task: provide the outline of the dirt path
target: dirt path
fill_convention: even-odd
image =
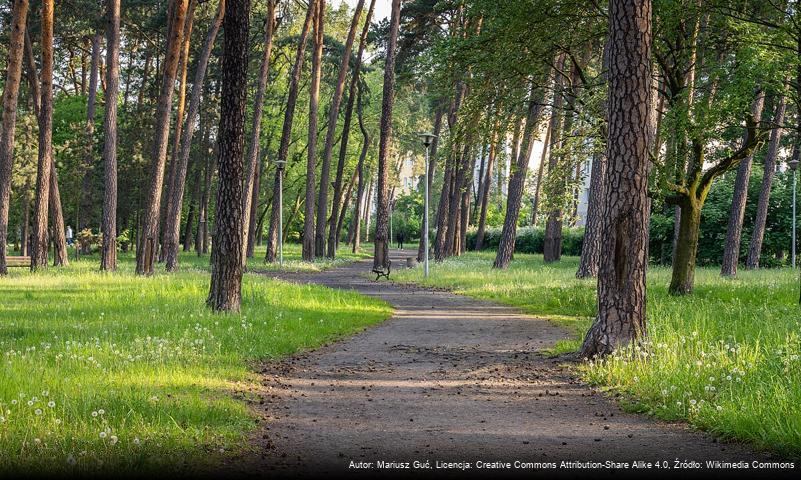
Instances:
[[[264,431],[259,469],[262,473],[306,473],[343,472],[359,462],[369,462],[374,469],[378,460],[403,462],[424,461],[468,461],[475,473],[476,461],[541,462],[580,461],[669,461],[672,467],[674,459],[703,462],[707,460],[750,461],[764,458],[739,445],[719,443],[684,426],[660,423],[646,417],[623,413],[613,401],[580,383],[558,362],[535,353],[568,336],[565,331],[549,322],[518,313],[515,309],[448,293],[368,280],[369,262],[358,263],[316,274],[281,274],[280,278],[300,282],[311,282],[354,291],[385,300],[393,305],[396,313],[389,321],[319,350],[264,367],[266,427]],[[504,471],[530,476],[531,470]],[[394,265],[402,264],[396,251]]]

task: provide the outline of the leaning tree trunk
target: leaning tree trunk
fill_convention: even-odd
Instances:
[[[339,242],[340,226],[347,207],[347,202],[341,201],[343,177],[355,98],[357,94],[356,90],[360,77],[361,63],[374,6],[376,0],[372,0],[368,9],[367,16],[361,35],[358,52],[349,87],[348,100],[346,107],[338,162],[335,178],[332,214],[330,220],[327,253],[327,257],[334,258]],[[343,84],[345,80],[344,75],[347,71],[353,40],[363,4],[363,0],[359,0],[353,19],[346,46],[347,55],[342,61],[340,73]],[[323,174],[327,174],[325,162],[330,162],[331,148],[333,147],[334,135],[336,128],[336,116],[332,107],[330,114],[324,155]],[[327,187],[321,177],[319,201],[325,200],[327,205],[327,193],[322,190]],[[320,225],[320,220],[318,216],[318,230]],[[318,215],[321,210],[318,204]],[[337,215],[341,209],[342,215]],[[342,203],[342,209],[338,207]]]
[[[481,190],[479,201],[479,216],[474,250],[479,251],[483,249],[484,245],[484,240],[486,228],[486,221],[489,199],[489,195],[490,187],[497,148],[497,144],[496,131],[491,137],[487,161],[483,181],[483,187]]]
[[[543,149],[537,171],[537,178],[535,187],[534,198],[532,203],[531,222],[530,221],[532,227],[536,227],[539,213],[539,207],[542,190],[542,185],[545,163],[549,151],[549,147],[553,128],[552,128],[555,118],[552,116],[546,129],[546,133],[543,144]]]
[[[224,41],[222,63],[222,88],[218,142],[218,158],[219,180],[215,215],[214,242],[211,258],[211,282],[207,305],[215,311],[239,311],[241,302],[241,285],[243,270],[241,257],[243,238],[242,233],[242,198],[243,194],[242,177],[243,171],[245,111],[247,96],[248,40],[250,0],[227,0],[224,17]]]
[[[173,182],[169,192],[167,213],[164,228],[164,246],[166,269],[171,272],[178,269],[178,248],[180,229],[180,220],[185,189],[185,183],[195,126],[195,119],[199,112],[206,71],[215,40],[225,13],[225,0],[220,0],[216,17],[209,29],[197,64],[186,122],[186,129],[182,132],[176,129],[175,135],[182,135],[179,155],[174,155]],[[176,140],[175,145],[179,145]]]
[[[354,211],[353,224],[352,253],[356,253],[360,250],[362,217],[363,215],[362,209],[369,213],[369,200],[365,199],[366,172],[365,161],[369,149],[370,141],[369,133],[364,123],[362,96],[362,89],[360,85],[358,92],[358,101],[357,112],[359,125],[363,138],[362,148],[357,166],[358,183],[357,188],[356,206]]]
[[[310,91],[307,153],[306,188],[305,211],[302,246],[302,257],[304,261],[310,262],[314,260],[316,255],[315,228],[315,184],[317,145],[317,130],[322,59],[324,35],[324,0],[316,0],[314,28],[314,50],[312,56]]]
[[[102,226],[103,238],[100,269],[104,271],[113,271],[117,268],[116,241],[117,177],[117,100],[119,85],[120,14],[120,0],[107,0],[107,26],[106,30],[107,40],[106,78],[104,129],[104,148],[103,152],[104,172],[104,196]]]
[[[721,268],[721,275],[731,277],[736,275],[739,258],[743,223],[753,159],[753,154],[742,160],[739,166],[734,186],[732,203],[727,230],[726,240]],[[752,114],[756,121],[760,121],[765,99],[764,91],[760,90],[752,106]]]
[[[8,59],[5,82],[2,100],[2,130],[0,130],[0,275],[7,275],[7,236],[10,206],[11,176],[13,164],[14,141],[18,96],[21,77],[27,15],[28,11],[28,0],[14,0],[13,5],[9,36]]]
[[[450,146],[448,155],[446,159],[443,177],[443,184],[438,204],[436,220],[436,233],[434,241],[434,254],[436,262],[441,262],[447,256],[445,249],[446,238],[448,234],[449,217],[449,202],[451,194],[453,179],[455,175],[456,150],[456,146],[453,142]],[[459,81],[456,85],[456,91],[452,99],[450,104],[447,118],[449,130],[454,137],[456,128],[457,114],[466,93],[467,86],[463,82]]]
[[[52,144],[51,142],[50,164],[51,174],[50,172],[49,199],[49,204],[52,220],[52,225],[51,230],[54,247],[54,266],[67,266],[69,262],[65,231],[65,224],[60,193],[58,183],[58,177],[52,152]]]
[[[492,268],[503,269],[507,268],[512,258],[515,247],[517,223],[521,206],[526,174],[528,169],[528,161],[531,155],[533,147],[533,140],[542,110],[542,100],[534,97],[536,95],[541,95],[532,90],[523,133],[523,142],[518,152],[517,157],[512,164],[508,190],[506,212],[496,257]]]
[[[204,167],[204,173],[203,188],[199,208],[197,236],[196,239],[196,255],[200,256],[208,253],[208,214],[212,184],[216,165],[214,156],[209,153],[209,147],[210,125],[204,126],[204,134],[201,138],[201,150],[206,158],[206,163]],[[203,123],[204,119],[208,115],[201,115],[200,122]]]
[[[291,143],[291,136],[294,114],[297,103],[298,92],[304,58],[304,54],[312,22],[316,8],[316,0],[311,0],[309,4],[299,39],[289,84],[281,138],[275,164],[285,164],[287,160],[289,147]],[[265,262],[272,263],[277,259],[278,227],[281,220],[277,198],[279,193],[278,189],[280,170],[276,169],[274,182],[272,208],[268,237],[268,242],[266,251]]]
[[[609,37],[610,58],[616,59],[610,63],[608,106],[608,138],[606,152],[609,167],[606,180],[605,196],[606,204],[603,231],[604,240],[598,279],[598,313],[594,323],[586,335],[581,351],[581,356],[587,358],[606,355],[646,334],[645,316],[648,221],[647,177],[651,111],[651,0],[610,0],[609,13],[610,32]]]
[[[392,6],[386,57],[384,68],[384,79],[380,125],[378,165],[377,209],[376,218],[376,233],[374,239],[374,256],[373,265],[374,269],[388,270],[390,265],[389,252],[389,207],[388,186],[390,144],[392,131],[392,114],[394,99],[395,75],[395,61],[400,19],[400,0],[392,0]]]
[[[48,209],[50,198],[50,187],[52,167],[52,119],[53,107],[52,103],[53,91],[53,14],[54,4],[53,0],[42,0],[41,25],[42,36],[41,40],[42,54],[41,93],[39,120],[39,133],[36,196],[33,226],[33,241],[31,247],[31,271],[47,266],[48,254]]]
[[[176,189],[178,188],[177,169],[178,157],[180,153],[186,103],[186,90],[191,37],[196,1],[190,0],[184,24],[182,44],[178,70],[180,72],[177,104],[175,116],[175,123],[172,140],[172,148],[170,152],[170,158],[167,167],[166,191],[162,192],[165,206],[164,212],[160,212],[160,220],[164,219],[164,226],[156,229],[161,232],[161,242],[158,260],[159,264],[165,261],[168,239],[171,235],[172,230],[176,227],[180,228],[180,219],[176,221],[174,225],[168,225],[167,214],[173,207]],[[178,234],[173,238],[169,239],[177,255]],[[185,177],[181,182],[181,187],[184,187]]]
[[[170,22],[171,26],[166,48],[161,87],[156,109],[153,147],[151,163],[151,168],[142,228],[142,241],[137,244],[137,256],[136,274],[141,275],[152,275],[154,270],[154,262],[157,250],[159,216],[161,208],[161,194],[164,182],[165,166],[168,144],[170,119],[172,99],[182,43],[184,21],[187,13],[188,0],[173,0],[170,8],[172,15]]]
[[[82,218],[81,214],[92,206],[93,200],[90,195],[91,191],[91,177],[88,173],[88,169],[94,164],[94,136],[96,101],[100,64],[100,54],[102,34],[98,32],[92,37],[91,46],[91,56],[87,105],[85,130],[84,159],[82,166],[79,170],[83,176],[82,185],[78,192],[78,212],[76,216],[76,226],[79,231],[86,222]]]
[[[253,115],[251,125],[251,132],[246,171],[245,172],[243,206],[242,204],[243,220],[243,237],[246,241],[243,246],[242,259],[244,267],[248,256],[248,240],[250,236],[250,231],[252,208],[252,204],[258,203],[258,190],[256,186],[256,177],[260,168],[259,161],[259,145],[264,99],[270,68],[270,63],[273,41],[273,35],[275,24],[275,14],[276,0],[268,0],[267,5],[268,10],[265,28],[264,48],[258,80],[256,93],[253,103]]]
[[[752,235],[745,267],[750,270],[759,268],[759,263],[762,247],[773,179],[775,175],[777,157],[782,135],[782,127],[784,120],[786,102],[784,96],[782,96],[776,109],[773,121],[774,128],[771,133],[768,150],[764,162],[764,172]]]

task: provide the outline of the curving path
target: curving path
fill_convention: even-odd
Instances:
[[[615,402],[578,381],[559,361],[543,357],[536,352],[569,335],[548,321],[521,314],[515,309],[441,291],[374,281],[365,275],[371,264],[365,260],[318,274],[269,274],[286,280],[316,283],[380,298],[395,306],[393,318],[354,336],[306,354],[263,366],[263,429],[258,438],[261,454],[244,468],[266,474],[314,474],[345,472],[360,462],[399,461],[455,461],[499,461],[552,462],[569,461],[642,461],[707,460],[749,461],[766,458],[741,445],[721,443],[681,425],[661,423],[645,417],[621,412]],[[532,475],[530,470],[502,470],[506,474]],[[393,251],[393,265],[401,265],[400,252]]]

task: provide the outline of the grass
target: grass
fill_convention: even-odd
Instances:
[[[667,294],[670,269],[650,266],[648,274],[648,339],[642,346],[621,351],[607,359],[580,365],[580,373],[587,381],[621,394],[627,410],[647,413],[665,420],[682,420],[723,438],[749,441],[757,447],[794,457],[801,455],[801,313],[798,303],[798,273],[791,270],[741,271],[736,279],[723,279],[716,268],[698,268],[694,295],[676,298]],[[458,293],[516,306],[528,313],[557,321],[575,333],[575,339],[557,346],[557,352],[576,350],[595,313],[595,280],[579,280],[574,277],[579,259],[567,257],[557,264],[545,265],[539,256],[517,254],[509,269],[503,271],[491,270],[493,253],[470,253],[432,266],[429,280],[423,280],[421,269],[399,271],[394,280],[448,288]]]
[[[100,471],[199,471],[247,451],[245,438],[256,427],[256,413],[246,405],[260,385],[252,369],[259,360],[273,358],[314,347],[388,318],[391,312],[387,304],[347,292],[277,281],[254,275],[244,276],[242,314],[214,314],[203,305],[208,291],[208,257],[182,256],[180,273],[169,275],[160,272],[150,278],[134,277],[132,257],[123,254],[119,273],[97,273],[97,258],[85,258],[64,269],[51,269],[35,274],[16,268],[0,284],[0,472],[94,473]],[[286,251],[289,267],[297,269],[322,269],[331,263],[309,265],[297,263],[293,246]]]

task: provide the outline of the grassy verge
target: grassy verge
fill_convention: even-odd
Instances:
[[[0,472],[94,472],[100,470],[201,470],[245,449],[244,436],[255,427],[254,415],[243,400],[259,385],[250,365],[260,359],[277,357],[310,348],[378,322],[391,315],[387,304],[351,293],[312,286],[301,286],[247,274],[244,281],[242,314],[233,315],[213,314],[203,306],[208,289],[208,259],[187,255],[181,259],[181,272],[171,275],[160,273],[151,278],[134,277],[131,255],[125,255],[118,274],[99,274],[96,258],[87,258],[64,269],[51,269],[35,274],[16,268],[0,285]],[[330,265],[319,265],[298,267],[319,269]]]
[[[798,275],[790,270],[743,271],[736,279],[723,279],[716,268],[699,268],[696,277],[696,289],[693,295],[679,298],[667,295],[670,269],[655,267],[649,269],[648,290],[648,341],[642,349],[622,351],[608,359],[582,365],[579,370],[586,380],[624,394],[627,409],[647,413],[666,420],[683,420],[723,437],[749,441],[758,447],[793,456],[801,455],[801,313],[797,303]],[[539,256],[517,254],[508,271],[491,270],[492,253],[471,253],[432,267],[431,276],[425,282],[420,269],[399,271],[394,279],[448,288],[463,294],[516,306],[528,313],[552,319],[570,328],[576,335],[575,340],[558,346],[558,351],[575,350],[595,311],[595,280],[577,280],[574,276],[578,263],[576,258],[567,258],[558,264],[544,265]]]

